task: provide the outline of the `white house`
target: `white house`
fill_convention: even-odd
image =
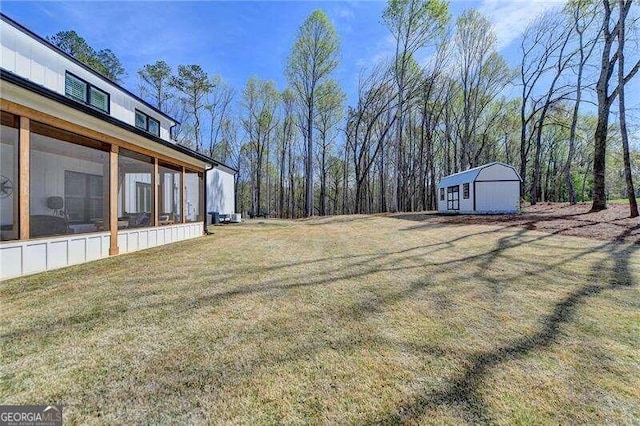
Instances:
[[[207,212],[217,212],[221,214],[228,215],[235,213],[235,178],[236,170],[222,164],[218,165],[207,174],[207,194],[212,194],[207,200]],[[206,218],[210,221],[211,217]]]
[[[0,16],[0,279],[43,271],[204,235],[208,211],[234,213],[234,169],[204,155],[177,144],[171,136],[176,120],[67,54],[5,15]]]
[[[495,162],[443,177],[438,186],[438,212],[445,213],[488,214],[495,213],[514,213],[519,211],[520,205],[520,190],[521,178],[512,166],[498,162]]]

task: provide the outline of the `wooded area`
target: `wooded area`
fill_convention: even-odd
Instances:
[[[179,142],[238,169],[236,178],[237,210],[244,214],[293,218],[314,215],[432,210],[436,208],[436,184],[442,176],[495,160],[515,165],[523,180],[521,198],[534,204],[544,201],[565,202],[591,201],[593,211],[605,210],[608,198],[629,198],[630,216],[639,216],[633,180],[640,176],[637,123],[627,123],[625,88],[640,69],[637,1],[630,0],[598,1],[575,0],[530,22],[519,39],[520,65],[511,68],[501,54],[489,19],[471,8],[452,21],[446,0],[390,0],[382,18],[396,44],[394,57],[363,69],[358,78],[357,103],[346,106],[346,95],[333,75],[339,62],[340,38],[323,10],[315,10],[300,27],[284,71],[290,86],[280,91],[274,82],[251,77],[241,91],[226,84],[221,76],[209,73],[197,65],[180,65],[174,70],[162,59],[139,70],[141,96],[182,123],[173,134]],[[125,71],[113,52],[104,49],[96,53],[75,32],[62,32],[49,40],[116,81]]]

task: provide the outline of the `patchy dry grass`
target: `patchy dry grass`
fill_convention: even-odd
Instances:
[[[637,423],[640,417],[640,246],[546,234],[504,225],[455,225],[370,216],[354,216],[296,221],[265,221],[236,226],[215,227],[215,235],[30,277],[0,283],[1,334],[0,403],[62,403],[65,407],[65,420],[71,423],[233,422],[238,423],[394,423],[399,421],[445,423]]]

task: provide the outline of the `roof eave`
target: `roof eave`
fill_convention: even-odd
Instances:
[[[176,124],[181,124],[180,122],[131,92],[117,83],[109,79],[67,53],[40,36],[9,17],[3,13],[0,13],[0,19],[10,25],[64,57],[102,80],[118,89],[150,109]]]

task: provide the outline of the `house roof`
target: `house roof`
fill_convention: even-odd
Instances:
[[[112,124],[130,131],[153,141],[216,167],[221,166],[236,173],[236,169],[189,148],[160,138],[143,131],[131,125],[99,111],[74,101],[56,92],[39,85],[7,70],[0,68],[0,80],[9,82],[36,93],[101,119]],[[176,124],[180,124],[180,122],[119,85],[78,60],[4,14],[0,12],[0,19],[10,25],[63,56],[107,83],[115,87],[142,104]]]
[[[108,84],[112,85],[137,101],[141,103],[153,111],[172,121],[177,124],[180,124],[180,122],[131,92],[122,86],[104,76],[92,68],[83,63],[51,43],[44,38],[35,33],[12,19],[3,13],[0,13],[1,20],[12,26],[37,41],[76,64]]]
[[[74,101],[56,92],[39,85],[2,68],[0,68],[0,80],[8,82],[50,99],[100,119],[111,124],[119,127],[172,149],[211,165],[215,167],[222,166],[237,173],[237,170],[196,151],[179,144],[170,142],[155,136],[93,108]]]
[[[465,183],[470,183],[475,181],[482,170],[496,165],[501,165],[509,168],[513,170],[518,179],[521,180],[519,175],[515,169],[510,165],[504,163],[498,162],[492,162],[487,164],[479,166],[460,172],[443,177],[440,181],[438,188],[443,188],[445,187],[459,185]]]

